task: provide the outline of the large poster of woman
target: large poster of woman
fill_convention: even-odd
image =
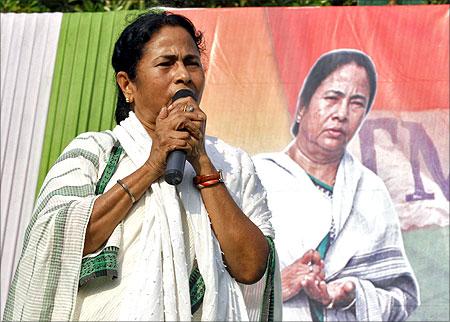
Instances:
[[[347,146],[364,122],[370,111],[376,95],[377,85],[376,69],[371,58],[361,51],[350,49],[340,49],[323,53],[311,68],[299,93],[291,131],[294,138],[283,151],[259,154],[254,157],[256,169],[267,191],[269,207],[272,212],[272,222],[277,232],[277,246],[281,269],[283,304],[283,318],[287,320],[314,321],[334,320],[343,321],[405,320],[419,305],[419,292],[417,282],[403,247],[399,223],[392,201],[382,180],[346,151]]]
[[[206,36],[206,84],[201,106],[208,116],[207,134],[220,137],[228,143],[242,148],[254,156],[263,153],[282,152],[293,139],[291,128],[296,118],[298,94],[311,68],[321,55],[334,50],[349,48],[361,52],[370,57],[376,67],[377,81],[375,98],[364,122],[347,145],[347,150],[360,163],[381,179],[387,190],[397,217],[406,253],[418,282],[421,303],[408,320],[449,320],[449,243],[449,58],[448,5],[423,6],[255,8],[225,9],[173,9],[190,18]],[[19,257],[25,229],[30,218],[36,190],[40,188],[45,175],[62,150],[78,133],[113,128],[114,80],[109,59],[114,41],[134,12],[25,15],[2,14],[1,78],[2,88],[1,139],[2,189],[1,193],[2,273],[2,312],[6,292]],[[293,245],[277,245],[280,254]],[[303,210],[304,206],[293,201],[289,206]]]

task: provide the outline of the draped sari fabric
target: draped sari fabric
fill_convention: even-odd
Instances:
[[[112,131],[84,133],[80,135],[69,144],[50,171],[39,194],[32,220],[27,230],[23,252],[8,297],[5,313],[5,320],[69,320],[74,317],[81,267],[85,231],[96,198],[95,187],[107,163],[111,149],[118,140],[126,151],[106,189],[110,189],[116,180],[133,172],[145,162],[151,147],[151,140],[134,114],[130,112],[130,116]],[[140,320],[165,319],[170,320],[191,320],[188,275],[181,226],[181,206],[194,228],[194,245],[197,262],[206,286],[202,309],[202,320],[260,320],[266,277],[254,285],[246,286],[240,285],[230,276],[223,263],[220,246],[211,229],[209,218],[198,191],[192,185],[192,179],[195,174],[191,166],[187,164],[183,183],[177,187],[170,186],[162,180],[156,181],[140,200],[139,208],[144,214],[138,245],[141,255],[135,267],[137,273],[122,290],[123,301],[115,319]],[[215,138],[207,137],[206,149],[216,167],[223,169],[225,183],[233,199],[266,236],[274,237],[264,191],[249,156],[241,150],[234,148]],[[120,252],[124,224],[119,224],[103,248],[91,256],[96,256],[106,250]],[[279,297],[279,275],[275,274],[276,297]],[[279,311],[274,318],[280,318]]]
[[[356,287],[356,298],[355,305],[348,309],[324,309],[324,319],[328,321],[388,321],[406,319],[419,304],[419,291],[416,279],[404,251],[398,219],[388,192],[380,178],[363,166],[348,153],[345,154],[339,166],[333,193],[331,208],[320,201],[323,194],[316,187],[305,171],[284,152],[259,154],[254,157],[255,166],[263,184],[267,189],[269,206],[273,214],[272,222],[277,232],[277,243],[281,270],[291,264],[310,249],[315,249],[329,231],[331,217],[326,213],[330,211],[335,222],[336,235],[324,258],[326,282],[352,280]],[[283,304],[283,318],[287,320],[311,321],[311,315],[307,297],[303,291]]]

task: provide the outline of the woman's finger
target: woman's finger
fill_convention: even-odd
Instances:
[[[186,141],[190,140],[191,137],[191,133],[187,131],[171,131],[169,135],[170,138],[173,139],[182,140],[186,142]]]
[[[349,281],[345,282],[343,287],[345,292],[348,294],[350,294],[354,292],[355,290],[355,285],[352,281]]]
[[[305,264],[309,263],[314,264],[319,264],[321,259],[320,255],[316,250],[312,249],[310,249],[300,258],[301,262]]]
[[[160,111],[158,117],[157,115],[157,119],[161,119],[160,120],[167,118],[169,114],[168,109],[166,106],[163,106]]]
[[[193,136],[197,139],[201,139],[203,137],[203,133],[201,129],[201,123],[199,122],[189,122],[185,124],[185,129]]]
[[[162,122],[165,128],[173,130],[193,129],[197,127],[201,129],[204,117],[201,113],[197,114],[191,113],[172,113]]]
[[[321,294],[319,287],[320,282],[309,275],[306,275],[302,284],[303,288],[309,297],[316,300],[320,300]]]
[[[332,300],[332,299],[329,293],[328,292],[327,285],[325,281],[321,281],[318,286],[320,291],[321,297],[321,303],[325,305],[329,304]]]
[[[188,154],[192,147],[186,140],[182,139],[175,139],[175,138],[170,140],[170,144],[168,146],[168,152],[170,152],[174,150],[183,150],[187,152]]]

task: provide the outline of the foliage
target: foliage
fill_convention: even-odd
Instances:
[[[41,5],[39,1],[35,0],[2,0],[1,3],[1,11],[4,12],[25,12],[23,13],[39,12],[46,11],[44,6]]]
[[[196,7],[203,8],[238,7],[282,6],[326,6],[357,5],[359,0],[67,0],[63,1],[59,0],[0,0],[2,12],[80,12],[114,11],[121,10],[143,10],[150,7],[158,6],[180,8],[185,8]],[[450,0],[423,0],[430,4],[447,4]]]

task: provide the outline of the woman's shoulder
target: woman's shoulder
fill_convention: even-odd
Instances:
[[[87,144],[92,144],[104,147],[107,146],[112,146],[117,140],[117,139],[114,134],[111,130],[104,130],[106,131],[94,132],[95,131],[81,133],[74,138],[74,141],[79,142],[84,142]]]
[[[287,177],[297,180],[298,178],[302,177],[303,169],[294,161],[283,151],[279,151],[279,152],[261,153],[254,155],[252,159],[255,165],[257,171],[260,176],[264,176],[276,180],[281,178],[285,178],[282,180],[287,180]]]
[[[352,165],[355,170],[357,169],[360,173],[359,188],[363,190],[368,190],[372,191],[379,190],[383,192],[387,192],[386,186],[383,180],[374,172],[370,169],[365,166],[361,161],[351,154],[348,151],[344,157],[351,162]]]
[[[214,149],[220,152],[225,153],[230,153],[238,155],[243,154],[247,154],[246,151],[239,147],[235,146],[232,145],[217,137],[207,135],[205,138],[205,145],[207,149]]]
[[[113,146],[117,140],[112,131],[106,130],[107,131],[95,132],[84,132],[77,135],[66,147],[63,151],[58,159],[58,161],[69,158],[73,158],[82,157],[90,159],[100,160],[104,160],[109,154]]]
[[[286,154],[280,151],[281,152],[271,152],[261,153],[255,154],[252,158],[255,165],[268,166],[277,166],[285,159],[286,155]]]
[[[117,139],[111,130],[105,130],[107,131],[95,132],[85,132],[81,133],[74,138],[67,148],[82,148],[88,150],[103,150],[107,151],[114,145]]]
[[[206,136],[205,141],[205,145],[208,155],[215,161],[221,161],[219,160],[227,161],[233,163],[251,162],[250,155],[244,150],[242,148],[231,145],[220,139],[216,137],[210,136]]]

